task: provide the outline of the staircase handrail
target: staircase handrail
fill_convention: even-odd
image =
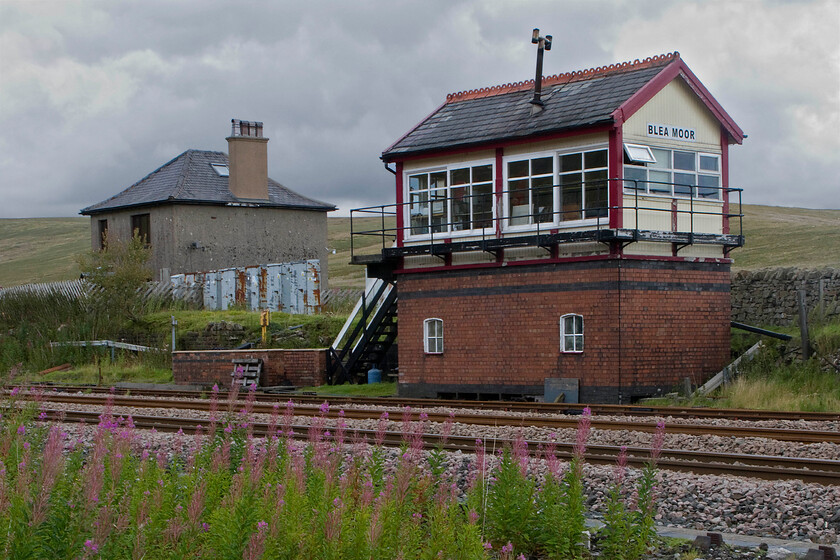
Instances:
[[[364,291],[362,296],[359,298],[333,343],[331,348],[339,348],[341,345],[344,338],[357,316],[362,310],[362,305],[369,299],[369,295],[380,289],[383,282],[382,279],[377,278],[368,285]]]

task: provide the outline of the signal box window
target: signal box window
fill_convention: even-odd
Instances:
[[[427,354],[442,354],[444,349],[443,342],[443,320],[436,318],[429,318],[424,321],[424,352]]]
[[[578,353],[583,352],[584,344],[583,317],[576,314],[568,314],[561,317],[560,323],[561,337],[561,346],[562,352],[573,353]]]

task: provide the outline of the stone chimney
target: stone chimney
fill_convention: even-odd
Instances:
[[[263,138],[263,123],[243,121],[233,118],[231,136],[227,138],[229,155],[229,189],[234,196],[239,199],[255,201],[268,201],[267,148],[268,138]]]

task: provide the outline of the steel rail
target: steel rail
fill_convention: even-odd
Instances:
[[[793,479],[826,485],[840,485],[840,461],[767,456],[751,456],[664,449],[656,464],[662,469],[701,474],[725,475],[774,480],[786,480]],[[206,419],[148,416],[131,416],[135,428],[172,432],[194,433],[197,425],[206,431],[212,423]],[[467,436],[450,436],[444,444],[438,434],[422,434],[422,443],[425,450],[440,448],[451,451],[475,452],[476,438]],[[614,464],[620,451],[618,446],[588,445],[584,459],[590,464]],[[48,411],[46,420],[95,424],[100,422],[100,413],[81,411]],[[650,450],[642,448],[627,448],[627,461],[629,466],[640,468],[650,461]],[[406,446],[406,440],[401,432],[388,431],[382,444],[392,447]],[[574,444],[557,442],[555,452],[557,458],[569,460],[572,456]],[[496,450],[512,444],[512,440],[500,439],[487,439],[484,443],[488,452],[492,453]],[[528,445],[532,456],[538,457],[549,441],[529,441]],[[296,440],[308,439],[309,426],[295,424],[292,428]],[[269,426],[265,423],[250,423],[255,436],[266,436]],[[348,430],[348,434],[354,432],[370,441],[376,436],[374,430]]]
[[[840,413],[818,412],[778,411],[697,407],[677,407],[659,406],[529,402],[402,398],[398,397],[356,397],[323,395],[319,396],[297,393],[265,393],[257,391],[256,400],[260,402],[284,402],[290,399],[297,403],[321,403],[326,400],[333,404],[354,404],[380,406],[394,406],[467,408],[535,413],[579,415],[586,406],[596,414],[690,418],[721,418],[745,420],[794,420],[817,421],[840,421]],[[163,389],[137,389],[117,388],[116,395],[157,396],[175,398],[209,398],[209,391]],[[58,391],[100,393],[109,393],[109,388],[90,386],[66,386],[45,384],[28,386],[32,389],[42,388]],[[220,391],[220,397],[225,398],[228,391]]]
[[[840,444],[840,431],[731,426],[673,423],[668,425],[668,432],[692,435],[714,435],[722,437],[749,438],[761,438],[804,443],[815,443],[824,442]],[[469,413],[460,411],[454,413],[453,420],[459,423],[482,426],[524,426],[560,429],[575,429],[579,418],[563,416],[519,416]],[[208,400],[147,399],[128,397],[114,396],[110,398],[114,406],[145,408],[164,408],[209,411],[212,403]],[[656,431],[656,424],[631,420],[626,421],[604,420],[593,417],[591,424],[593,429],[612,430],[624,430],[650,433]],[[64,395],[49,393],[43,397],[52,402],[105,406],[108,397],[104,395]],[[343,416],[354,419],[376,419],[383,413],[382,409],[346,409]],[[293,412],[300,416],[316,416],[322,414],[318,406],[296,404]],[[260,402],[255,402],[252,409],[254,413],[271,414],[275,406]],[[434,422],[444,422],[451,415],[432,411],[427,413],[428,419]],[[230,408],[230,402],[218,401],[218,410],[223,411]],[[412,409],[410,417],[416,420],[423,409]],[[237,412],[246,406],[244,402],[237,401],[233,411]],[[327,417],[337,417],[338,413],[333,405]],[[25,397],[32,398],[32,394]]]

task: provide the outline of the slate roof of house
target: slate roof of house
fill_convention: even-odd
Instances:
[[[334,210],[336,206],[306,197],[289,189],[269,177],[268,182],[269,201],[265,202],[242,201],[233,196],[228,187],[228,177],[221,176],[212,168],[211,164],[229,165],[228,155],[222,152],[212,151],[187,150],[126,189],[112,197],[83,209],[80,213],[86,215],[130,207],[168,203],[205,204],[219,205],[245,203],[258,206],[326,211]]]
[[[679,53],[674,53],[587,70],[544,77],[542,84],[543,111],[532,115],[534,81],[519,82],[448,95],[445,103],[414,128],[383,152],[382,158],[387,162],[397,159],[401,156],[521,138],[614,122],[613,113],[672,62],[679,61]]]

